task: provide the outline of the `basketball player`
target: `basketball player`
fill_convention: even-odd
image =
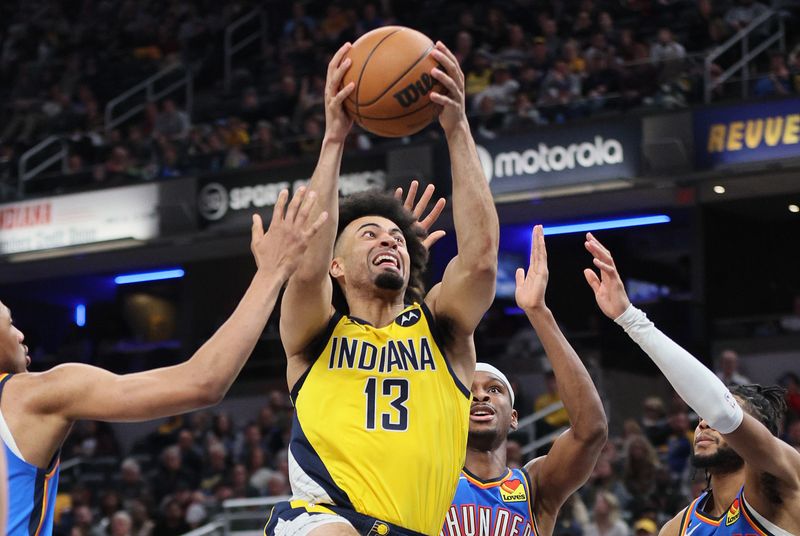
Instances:
[[[430,92],[431,100],[442,109],[438,117],[450,150],[453,181],[452,197],[458,254],[447,266],[442,281],[425,294],[421,277],[428,254],[417,233],[416,219],[391,195],[372,193],[354,195],[338,204],[338,177],[344,141],[353,123],[341,106],[353,89],[353,84],[338,89],[351,60],[342,60],[351,45],[342,46],[329,64],[325,93],[326,129],[318,164],[309,186],[320,194],[319,210],[327,210],[339,229],[326,228],[313,239],[299,268],[290,279],[281,305],[281,337],[288,357],[287,380],[296,409],[289,454],[293,500],[275,506],[266,527],[267,535],[316,536],[367,534],[394,535],[437,534],[453,496],[465,455],[469,413],[469,389],[476,364],[472,334],[493,299],[497,265],[498,218],[465,116],[464,77],[453,54],[440,42],[430,54],[442,67],[431,72],[446,90]]]
[[[258,269],[241,302],[226,323],[187,361],[179,365],[133,374],[117,375],[102,369],[82,364],[63,364],[43,373],[28,373],[26,369],[30,362],[22,333],[13,325],[10,309],[0,303],[0,435],[8,464],[8,475],[3,484],[8,483],[10,504],[5,534],[12,536],[48,536],[52,533],[54,508],[59,470],[59,450],[75,420],[86,419],[109,421],[140,421],[174,415],[218,403],[222,398],[245,363],[261,334],[282,286],[295,269],[311,237],[318,232],[327,216],[322,212],[311,226],[307,224],[316,195],[300,190],[286,208],[288,192],[281,192],[275,208],[269,230],[265,233],[259,216],[253,216],[251,247]]]
[[[478,362],[472,386],[472,401],[466,461],[453,503],[446,516],[441,536],[498,536],[552,534],[559,509],[570,495],[587,481],[607,439],[607,421],[599,395],[586,369],[572,347],[564,337],[544,299],[549,274],[542,226],[535,226],[533,236],[528,276],[521,267],[516,274],[516,304],[524,310],[541,341],[553,369],[561,398],[570,417],[571,427],[556,440],[547,454],[531,461],[523,469],[509,469],[506,464],[506,443],[509,430],[517,429],[517,413],[514,409],[514,392],[505,375],[492,365]]]
[[[730,392],[717,376],[655,327],[645,314],[630,303],[610,252],[591,234],[587,234],[585,245],[594,258],[593,263],[600,271],[600,277],[591,269],[584,270],[585,276],[603,313],[620,325],[657,365],[678,393],[701,418],[695,433],[693,461],[695,466],[705,468],[710,476],[709,489],[662,527],[660,534],[667,536],[754,535],[786,536],[800,534],[800,453],[777,437],[779,425],[785,411],[785,403],[778,389],[753,385],[733,387]]]

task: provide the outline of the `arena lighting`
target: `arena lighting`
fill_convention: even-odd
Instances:
[[[793,213],[799,213],[800,211],[800,206],[799,206],[795,204],[790,204],[788,207],[789,211]]]
[[[179,268],[175,269],[147,272],[135,273],[116,276],[113,281],[118,285],[137,283],[170,279],[181,278],[183,277],[185,273],[183,269]]]
[[[645,216],[591,221],[560,225],[550,226],[544,226],[544,236],[574,233],[641,226],[667,223],[671,222],[671,218],[666,215],[660,214]]]
[[[713,191],[717,194],[723,194],[726,192],[726,188],[724,186],[720,185],[716,185],[713,187]]]
[[[74,312],[74,320],[76,325],[80,327],[84,327],[86,323],[86,308],[85,304],[76,304]]]

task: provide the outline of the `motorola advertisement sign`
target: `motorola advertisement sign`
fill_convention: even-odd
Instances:
[[[314,163],[301,163],[296,165],[257,171],[249,170],[245,172],[228,174],[218,174],[198,179],[197,204],[201,225],[207,227],[250,226],[252,213],[259,213],[262,217],[269,216],[281,190],[287,189],[291,192],[308,183],[314,168]],[[374,190],[386,190],[388,181],[385,169],[385,156],[371,156],[345,161],[342,166],[339,182],[340,195],[344,196],[361,191]]]
[[[519,133],[501,133],[494,139],[476,139],[478,153],[483,170],[495,195],[523,192],[605,180],[635,177],[640,170],[641,132],[640,124],[638,120],[607,123],[593,123],[557,128],[550,127]]]

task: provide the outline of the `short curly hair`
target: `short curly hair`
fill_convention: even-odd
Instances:
[[[337,241],[346,227],[355,220],[367,216],[379,216],[390,220],[396,224],[401,231],[406,241],[406,246],[410,260],[409,282],[405,292],[404,299],[405,303],[421,302],[425,295],[424,275],[427,265],[429,254],[422,241],[428,234],[418,225],[416,219],[409,211],[405,209],[401,201],[389,194],[376,191],[368,191],[353,194],[341,200],[339,207],[339,218],[337,232]],[[336,310],[343,314],[349,314],[349,309],[344,294],[338,282],[334,280],[333,304]]]
[[[737,396],[745,402],[744,410],[767,427],[773,435],[777,436],[787,409],[785,397],[786,390],[778,386],[764,386],[756,384],[734,386],[729,389],[733,395]]]

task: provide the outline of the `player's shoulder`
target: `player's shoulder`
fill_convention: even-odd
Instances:
[[[688,514],[687,510],[691,507],[687,506],[662,526],[659,532],[659,536],[679,536],[681,533],[681,526],[683,518]]]

